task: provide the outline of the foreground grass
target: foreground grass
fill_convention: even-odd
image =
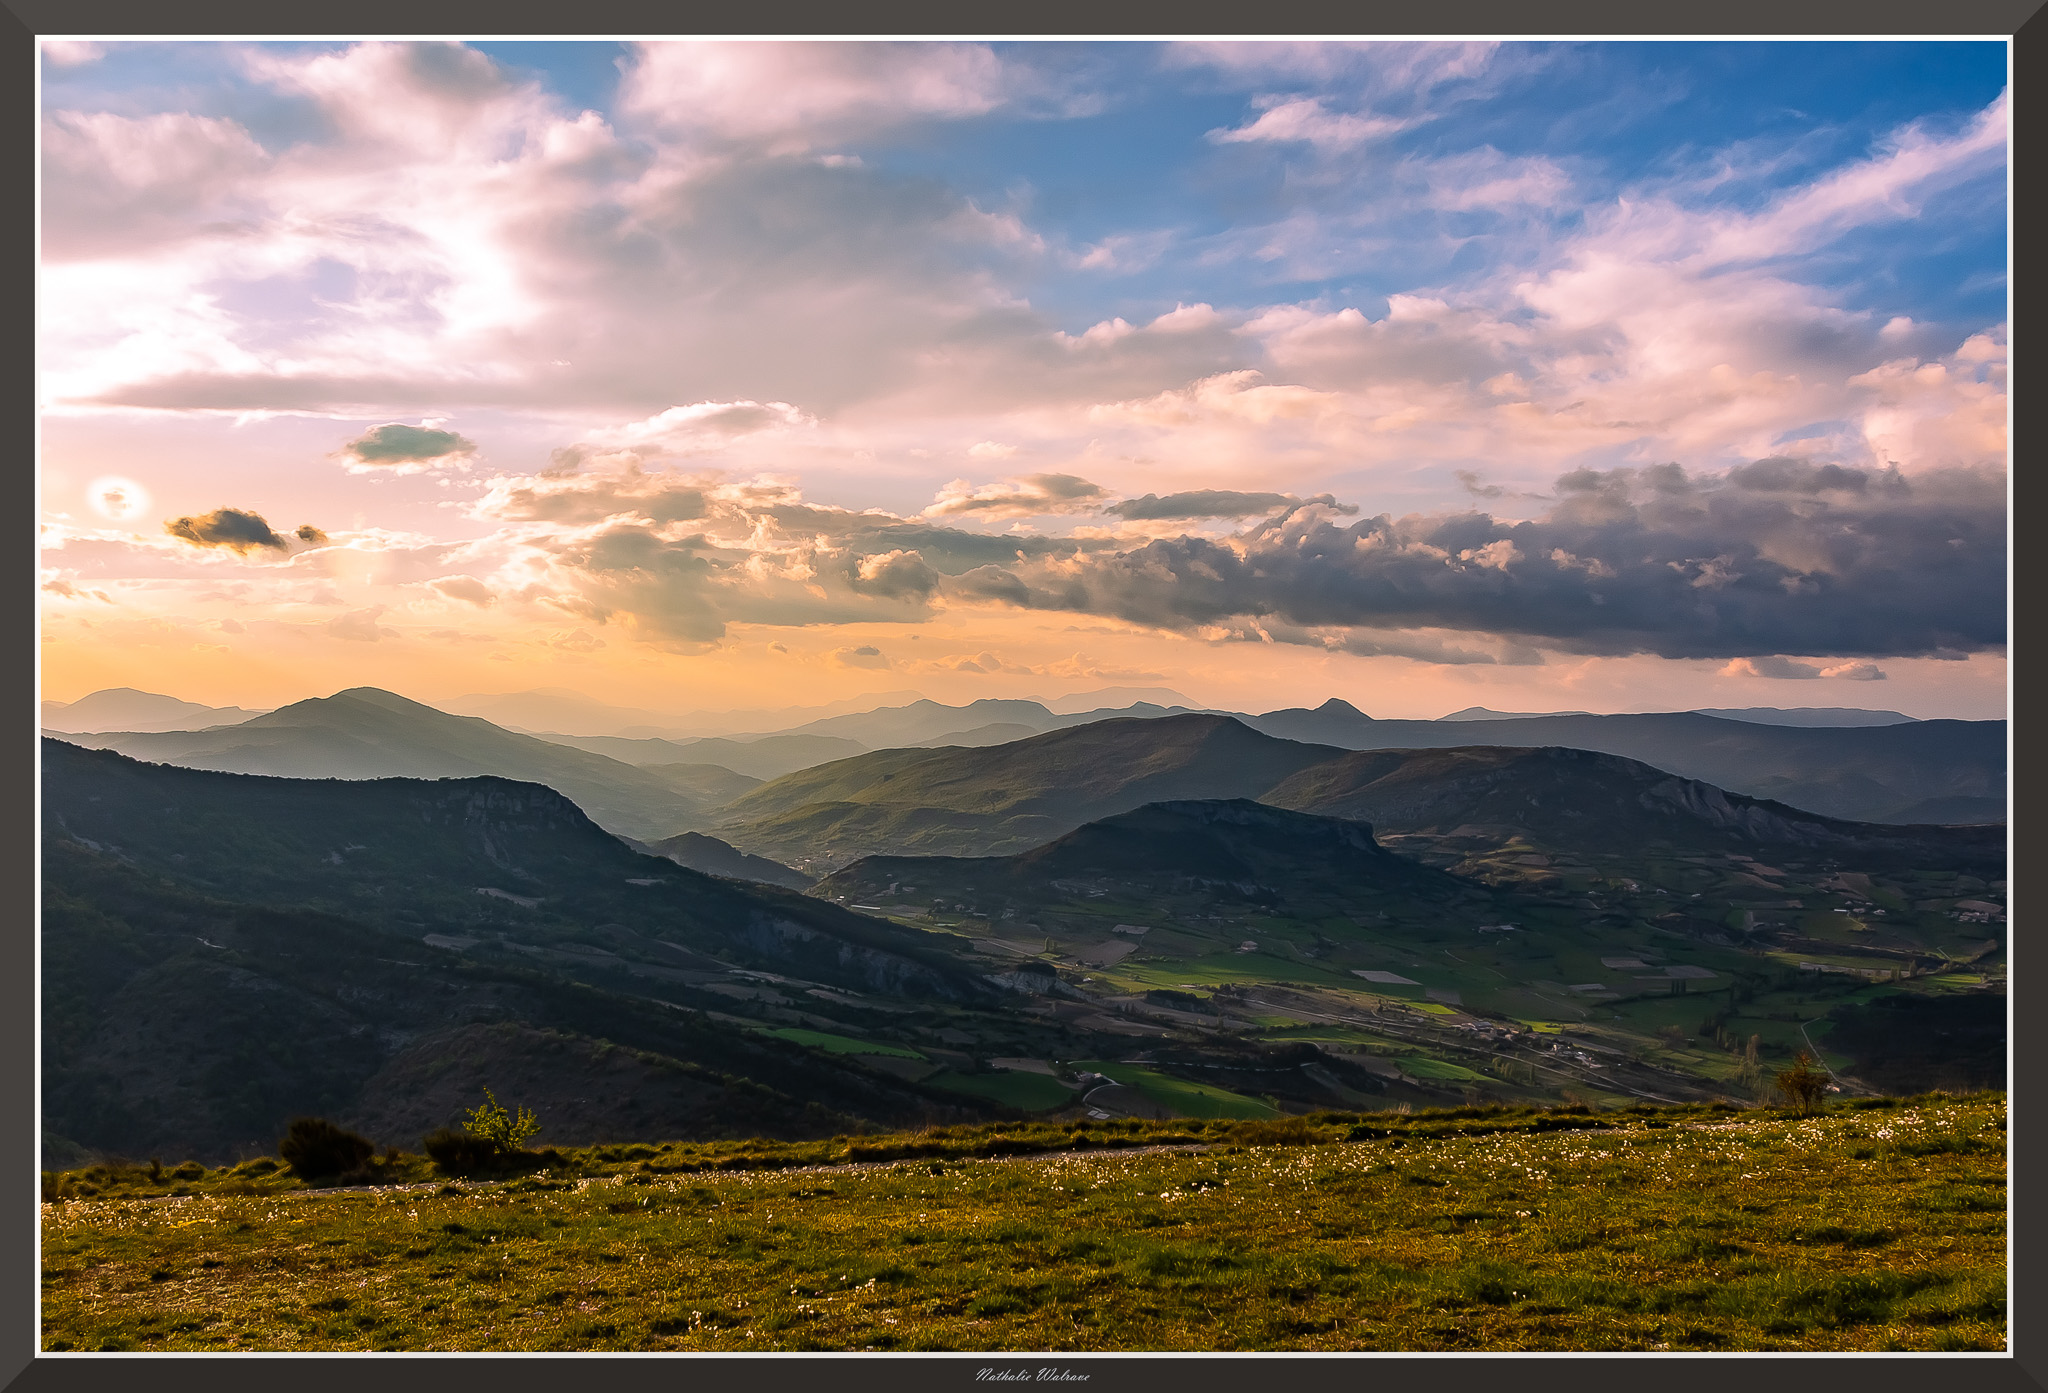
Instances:
[[[779,1163],[774,1145],[608,1149],[556,1154],[549,1169],[514,1178],[320,1193],[237,1171],[136,1178],[134,1188],[186,1188],[187,1195],[120,1193],[125,1181],[43,1206],[45,1349],[738,1350],[1487,1349],[1997,1349],[2005,1343],[2005,1100],[1935,1097],[1807,1117],[1709,1109],[1429,1114],[1066,1129],[1044,1124],[781,1146]],[[853,1147],[902,1154],[848,1164]]]

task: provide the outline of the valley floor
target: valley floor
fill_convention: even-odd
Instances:
[[[1321,1115],[1282,1122],[1116,1123],[1123,1150],[1050,1150],[1057,1128],[1001,1128],[790,1147],[791,1160],[878,1157],[884,1164],[728,1171],[685,1159],[690,1147],[592,1149],[523,1178],[323,1192],[249,1180],[246,1166],[149,1198],[56,1176],[43,1211],[43,1349],[250,1350],[1997,1350],[2006,1343],[2006,1102],[2001,1094],[1838,1103],[1821,1115],[1648,1108],[1598,1115]]]

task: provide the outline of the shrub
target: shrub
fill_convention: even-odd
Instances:
[[[453,1174],[464,1174],[489,1167],[498,1161],[504,1151],[496,1141],[469,1133],[442,1128],[424,1138],[423,1146],[430,1159],[444,1171]]]
[[[1776,1073],[1775,1080],[1778,1090],[1799,1113],[1808,1114],[1815,1110],[1824,1094],[1829,1078],[1824,1072],[1812,1068],[1814,1061],[1808,1053],[1800,1052],[1791,1066]]]
[[[530,1111],[522,1106],[515,1116],[500,1104],[487,1085],[484,1090],[486,1102],[478,1107],[466,1111],[464,1126],[469,1135],[494,1143],[499,1150],[509,1155],[521,1151],[526,1141],[539,1131],[539,1124]]]
[[[301,1117],[292,1120],[286,1136],[279,1142],[279,1153],[294,1172],[307,1179],[341,1175],[362,1168],[375,1153],[375,1146],[370,1140],[340,1127],[324,1118]]]

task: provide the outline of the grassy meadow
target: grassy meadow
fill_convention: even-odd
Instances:
[[[1840,1103],[1815,1116],[1704,1105],[1620,1110],[1476,1108],[1262,1120],[1012,1124],[810,1142],[640,1145],[543,1152],[503,1175],[447,1179],[422,1158],[388,1154],[348,1188],[311,1189],[267,1159],[220,1169],[106,1166],[44,1177],[42,1340],[45,1350],[1995,1350],[2006,1341],[2005,1098],[1988,1094]]]

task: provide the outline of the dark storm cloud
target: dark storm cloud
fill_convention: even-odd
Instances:
[[[185,516],[165,521],[165,533],[202,547],[221,547],[243,554],[256,548],[285,551],[289,544],[258,514],[229,507],[224,507],[199,516]]]
[[[1512,522],[1480,512],[1395,518],[1384,514],[1342,526],[1327,507],[1305,504],[1225,542],[1185,537],[1059,562],[1005,562],[968,571],[953,584],[959,594],[1041,609],[1083,611],[1181,631],[1262,616],[1304,627],[1454,630],[1518,638],[1573,652],[1703,658],[1788,654],[1911,656],[1992,648],[2006,642],[2004,479],[1990,472],[1945,471],[1914,478],[1773,459],[1714,476],[1692,478],[1680,466],[1574,472],[1557,481],[1557,501],[1546,517]]]

